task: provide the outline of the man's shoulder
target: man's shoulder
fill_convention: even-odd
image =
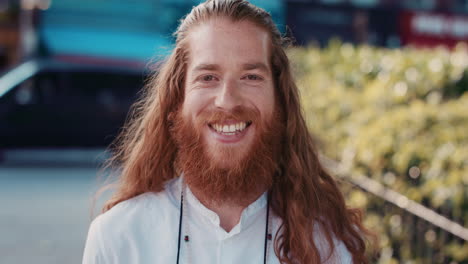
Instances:
[[[163,233],[168,227],[170,220],[178,217],[179,208],[170,185],[166,185],[165,190],[156,193],[152,192],[144,193],[119,203],[104,213],[95,218],[92,222],[89,229],[86,245],[84,259],[83,263],[135,263],[134,259],[151,251],[148,247],[154,246],[155,241],[150,240]],[[120,250],[125,247],[127,250]]]
[[[121,202],[117,204],[109,210],[97,217],[96,219],[100,218],[101,225],[111,225],[128,221],[139,221],[143,218],[150,217],[151,212],[158,214],[178,207],[176,199],[173,194],[177,181],[174,179],[166,183],[164,190],[157,192],[146,192]]]
[[[142,216],[142,214],[146,214],[150,211],[151,207],[158,207],[160,203],[162,203],[164,199],[164,192],[158,193],[151,192],[147,192],[131,198],[120,202],[107,211],[98,216],[96,219],[101,222],[101,226],[103,224],[107,225],[115,223],[121,223],[126,220],[129,221],[133,220],[137,216]]]
[[[166,189],[160,192],[147,192],[121,202],[117,204],[109,210],[95,218],[91,225],[99,226],[98,228],[103,235],[114,235],[130,233],[140,230],[144,230],[161,221],[172,213],[177,211],[177,204],[167,187]]]
[[[135,226],[135,224],[144,224],[140,222],[146,222],[145,219],[151,216],[151,207],[157,207],[151,203],[157,203],[158,199],[154,199],[160,195],[153,193],[144,193],[129,199],[121,202],[112,207],[112,208],[96,217],[91,224],[91,227],[95,227],[104,236],[115,234],[124,233]]]

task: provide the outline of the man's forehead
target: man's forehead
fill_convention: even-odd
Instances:
[[[267,34],[267,31],[260,27],[256,24],[248,19],[237,20],[235,21],[231,18],[219,16],[214,16],[216,17],[209,18],[205,20],[200,22],[192,27],[189,31],[189,33],[192,32],[210,29],[219,32],[227,32],[231,33],[234,32],[238,32],[249,33],[245,31],[251,31],[257,33],[263,33]]]
[[[269,34],[263,29],[248,21],[238,21],[234,22],[227,19],[219,19],[204,22],[191,29],[187,37],[187,42],[189,50],[189,60],[192,67],[202,67],[206,69],[210,67],[218,67],[222,64],[228,61],[233,61],[245,68],[256,68],[261,69],[268,68],[269,55],[270,39]]]

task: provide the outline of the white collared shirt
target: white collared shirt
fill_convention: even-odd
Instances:
[[[180,177],[168,182],[164,191],[157,193],[146,193],[117,204],[110,210],[96,218],[91,224],[84,252],[83,264],[176,264],[180,210],[180,196],[182,185],[182,181]],[[265,235],[267,198],[265,193],[242,212],[240,221],[230,232],[226,232],[220,225],[220,220],[217,214],[201,204],[188,187],[186,193],[186,200],[183,218],[179,264],[263,264]],[[341,241],[335,241],[335,250],[332,256],[326,263],[331,264],[347,264],[352,262],[349,252]],[[324,257],[328,256],[326,240],[317,228],[314,232],[314,238],[319,249]],[[267,264],[280,264],[274,252],[273,238],[268,244],[267,257]],[[282,221],[270,211],[271,217],[270,225],[273,237]],[[184,241],[184,235],[189,235],[189,242]]]

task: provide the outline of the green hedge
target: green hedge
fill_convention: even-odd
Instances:
[[[451,51],[443,48],[431,49],[386,49],[367,46],[355,46],[334,40],[326,47],[293,48],[289,51],[302,97],[304,110],[310,130],[323,142],[325,154],[331,158],[351,163],[351,173],[362,173],[401,193],[442,213],[467,227],[468,221],[468,46],[461,44]],[[395,212],[373,213],[373,208],[381,208],[383,201],[355,189],[346,190],[350,205],[370,208],[366,223],[381,234],[382,256],[379,263],[394,263],[395,259],[385,257],[389,250],[399,257],[401,263],[408,260],[415,261],[407,263],[424,263],[424,256],[418,256],[402,247],[395,249],[396,244],[410,243],[403,234],[394,233],[395,223],[401,223],[401,218],[395,218]],[[468,263],[468,244],[463,242],[437,246],[437,237],[433,247],[443,255],[444,262],[449,259],[459,263]]]

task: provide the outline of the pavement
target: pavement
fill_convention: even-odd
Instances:
[[[99,165],[103,150],[20,150],[3,152],[3,160],[0,164],[0,264],[20,264],[24,263],[47,264],[61,263],[76,264],[81,263],[87,233],[92,217],[92,199],[102,180],[98,180],[97,175]],[[106,196],[97,202],[96,213]]]

